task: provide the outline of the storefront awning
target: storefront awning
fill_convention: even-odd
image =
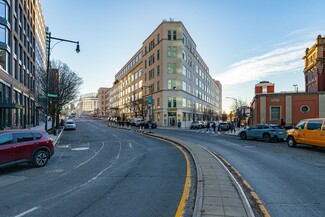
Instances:
[[[0,103],[0,109],[23,109],[23,106],[15,103]]]

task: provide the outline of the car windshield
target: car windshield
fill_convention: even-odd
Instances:
[[[70,121],[68,122],[66,123],[68,124],[74,124],[74,122]]]

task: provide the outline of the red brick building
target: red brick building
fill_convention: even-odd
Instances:
[[[306,92],[298,92],[298,89],[294,92],[286,92],[274,93],[274,84],[264,80],[255,86],[255,96],[251,105],[251,113],[250,124],[265,123],[273,123],[280,124],[282,118],[285,121],[287,125],[293,125],[306,118],[325,117],[325,38],[320,35],[316,38],[316,43],[311,48],[307,48],[303,59],[305,63],[304,70]]]
[[[251,115],[253,124],[260,123],[273,123],[280,124],[282,117],[287,125],[293,125],[297,123],[302,119],[316,117],[325,117],[325,91],[323,92],[316,92],[312,93],[302,92],[280,93],[276,93],[256,94],[251,105]]]

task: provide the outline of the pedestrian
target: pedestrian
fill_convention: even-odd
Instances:
[[[207,131],[210,131],[210,124],[211,123],[207,122],[207,126],[205,127],[207,127]]]
[[[231,133],[234,132],[235,134],[235,123],[233,122],[231,122]]]
[[[215,134],[216,131],[216,123],[214,121],[212,125],[214,132]]]
[[[182,121],[178,120],[178,129],[182,128],[181,127],[181,122]]]
[[[286,123],[285,122],[282,117],[281,122],[281,126],[284,127]]]

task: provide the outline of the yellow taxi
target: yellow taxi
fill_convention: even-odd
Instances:
[[[325,147],[325,118],[314,118],[310,119],[305,119],[300,121],[293,129],[287,130],[286,135],[287,143],[289,147],[294,147],[298,144],[305,144],[314,146]]]

